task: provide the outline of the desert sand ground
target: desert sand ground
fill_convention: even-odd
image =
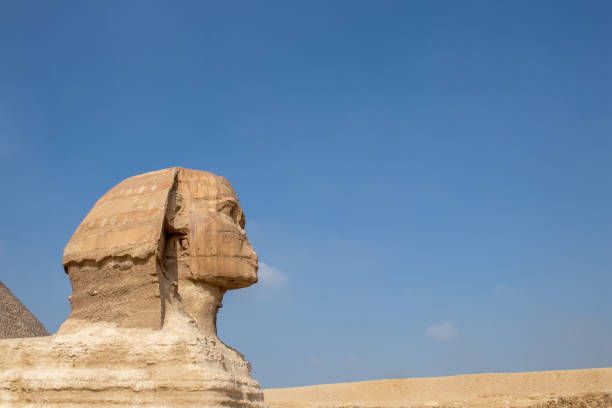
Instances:
[[[439,407],[453,407],[494,408],[509,407],[558,408],[562,407],[589,408],[612,407],[612,368],[514,373],[461,375],[447,377],[395,379],[311,386],[292,388],[264,390],[266,404],[271,408],[358,407]]]

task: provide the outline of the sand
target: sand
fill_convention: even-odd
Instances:
[[[587,408],[612,407],[612,368],[535,372],[462,375],[448,377],[395,379],[277,389],[264,390],[265,401],[270,408],[357,407],[469,407],[477,408],[526,407],[558,408],[562,407]]]

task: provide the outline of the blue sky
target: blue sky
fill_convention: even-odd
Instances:
[[[253,376],[266,387],[465,373],[586,368],[612,365],[612,101],[612,3],[604,1],[424,2],[325,1],[291,2],[49,2],[7,1],[0,3],[0,184],[2,188],[0,242],[1,279],[53,333],[69,313],[70,283],[61,266],[62,251],[76,227],[102,194],[127,176],[174,166],[212,171],[228,178],[238,193],[247,218],[247,233],[262,262],[259,285],[227,294],[219,321],[220,338],[244,353],[253,364]]]

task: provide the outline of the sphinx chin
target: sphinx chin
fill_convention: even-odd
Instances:
[[[251,378],[251,368],[242,355],[218,340],[216,323],[217,313],[226,290],[248,287],[257,281],[257,259],[244,232],[244,216],[231,185],[223,178],[210,173],[179,168],[172,168],[128,178],[106,193],[95,205],[74,233],[64,252],[63,264],[74,290],[70,298],[72,312],[57,334],[50,337],[0,340],[0,406],[83,407],[112,405],[118,407],[151,406],[178,407],[204,406],[263,407],[263,395],[257,382]],[[235,251],[238,256],[216,257],[210,254]],[[218,239],[227,236],[236,237],[231,240]]]
[[[204,270],[216,270],[220,272],[206,276],[194,276],[194,278],[215,285],[229,289],[237,289],[250,286],[258,281],[257,272],[257,265],[252,261],[236,257],[215,259],[213,258],[205,258],[201,264]]]

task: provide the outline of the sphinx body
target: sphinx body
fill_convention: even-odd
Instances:
[[[63,263],[72,285],[71,314],[56,334],[50,337],[0,341],[0,406],[87,407],[91,406],[210,407],[216,406],[263,407],[263,396],[258,383],[251,378],[251,368],[242,355],[224,344],[217,338],[216,319],[225,291],[246,287],[257,281],[257,257],[244,232],[244,217],[233,189],[224,178],[205,172],[175,167],[126,179],[108,192],[99,200],[74,233],[64,252]]]

